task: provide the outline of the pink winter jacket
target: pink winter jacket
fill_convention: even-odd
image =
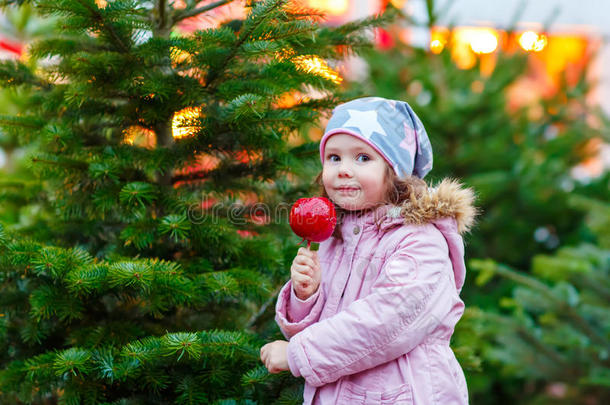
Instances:
[[[276,306],[276,321],[289,343],[287,347],[289,368],[293,375],[305,379],[304,404],[341,405],[374,404],[401,405],[455,405],[468,403],[468,394],[464,375],[449,345],[455,325],[463,314],[464,306],[459,294],[465,278],[464,251],[461,234],[471,226],[475,212],[472,190],[461,188],[458,183],[446,180],[420,199],[397,207],[387,205],[363,215],[349,214],[344,217],[341,227],[344,242],[333,237],[320,244],[318,255],[322,272],[321,284],[316,293],[304,301],[297,298],[290,281],[281,289]]]

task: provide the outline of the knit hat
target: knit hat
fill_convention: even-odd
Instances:
[[[320,159],[324,163],[324,151],[327,140],[333,135],[343,133],[354,136],[370,145],[384,158],[393,169],[399,178],[405,178],[412,175],[422,178],[432,169],[433,160],[432,149],[429,139],[423,125],[407,102],[396,100],[391,100],[378,97],[368,97],[353,100],[339,105],[335,108],[320,142]]]

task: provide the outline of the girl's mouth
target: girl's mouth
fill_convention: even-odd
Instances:
[[[350,187],[339,187],[341,188],[337,188],[336,190],[341,193],[352,193],[359,190],[358,188]]]

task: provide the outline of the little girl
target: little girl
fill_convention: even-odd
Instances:
[[[450,180],[444,180],[435,188],[429,188],[422,179],[432,169],[432,149],[424,127],[407,102],[371,97],[350,101],[335,108],[319,146],[323,169],[317,180],[322,187],[322,195],[332,200],[338,210],[338,224],[332,237],[320,244],[317,253],[301,247],[291,266],[291,278],[280,292],[276,307],[276,321],[288,341],[276,341],[261,347],[261,360],[272,374],[288,369],[294,376],[305,378],[304,404],[341,405],[367,404],[408,405],[448,405],[469,403],[464,375],[449,345],[455,325],[463,314],[464,305],[459,296],[465,278],[464,251],[461,234],[469,230],[475,215],[473,192]]]

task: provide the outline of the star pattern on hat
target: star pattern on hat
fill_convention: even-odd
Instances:
[[[367,111],[352,110],[348,109],[347,111],[350,117],[343,125],[343,127],[354,127],[359,128],[362,134],[366,139],[370,139],[373,133],[376,132],[384,136],[388,136],[385,131],[378,121],[378,116],[377,112],[373,110]]]
[[[404,137],[399,145],[399,147],[407,151],[414,157],[416,152],[416,131],[412,128],[405,122],[404,124],[404,128],[406,136]]]

